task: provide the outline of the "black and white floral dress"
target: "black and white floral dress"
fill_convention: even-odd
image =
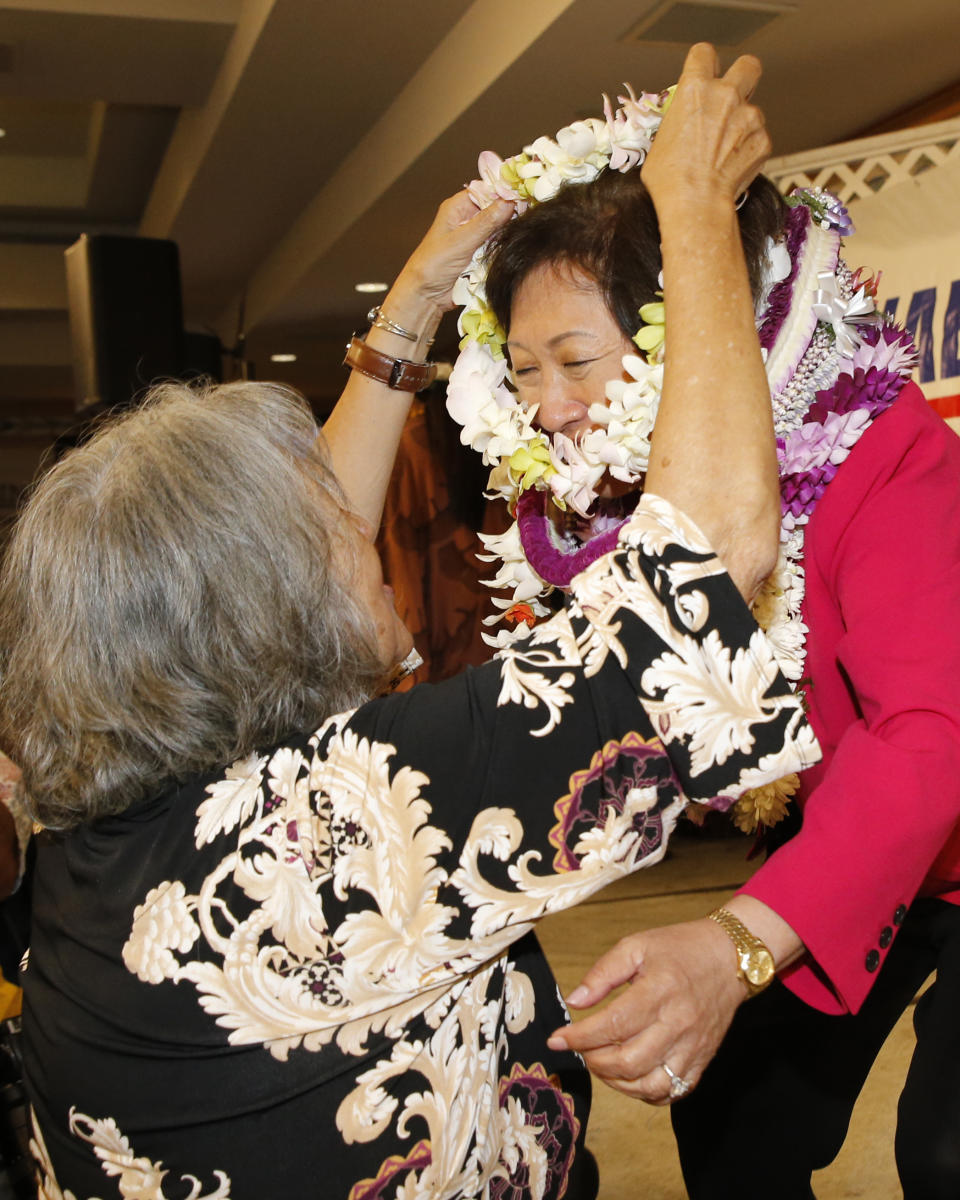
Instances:
[[[802,768],[818,757],[814,737],[749,612],[698,530],[666,502],[647,495],[613,551],[576,578],[568,607],[482,669],[332,717],[320,728],[45,844],[39,852],[30,965],[26,973],[25,1058],[43,1197],[216,1198],[316,1197],[325,1200],[411,1200],[415,1197],[561,1198],[587,1194],[578,1178],[589,1099],[589,1077],[576,1055],[548,1051],[545,1036],[566,1018],[555,984],[531,931],[538,917],[581,901],[612,880],[658,860],[687,798],[724,807],[744,790]]]

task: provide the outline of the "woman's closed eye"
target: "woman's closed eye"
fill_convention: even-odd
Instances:
[[[529,378],[538,370],[533,365],[519,368],[514,367],[512,372],[515,378],[520,378],[526,377]]]

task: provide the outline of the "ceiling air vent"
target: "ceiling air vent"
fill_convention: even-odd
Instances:
[[[733,48],[739,46],[781,15],[796,12],[800,6],[798,0],[669,0],[638,21],[621,40],[632,43],[672,43],[689,44],[701,41],[710,42],[717,46]]]

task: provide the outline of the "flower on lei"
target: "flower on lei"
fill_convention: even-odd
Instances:
[[[481,308],[474,308],[464,314],[463,323],[463,337],[460,344],[461,350],[471,342],[487,345],[494,357],[500,359],[504,357],[503,347],[506,340],[506,335],[491,309],[485,306]]]
[[[643,92],[640,98],[636,97],[629,85],[625,85],[628,97],[618,96],[619,107],[614,113],[608,97],[604,96],[604,112],[612,146],[609,165],[611,169],[624,172],[641,164],[650,148],[654,136],[672,100],[675,85],[657,97]]]
[[[642,323],[641,327],[632,339],[639,349],[645,353],[651,361],[656,359],[662,353],[665,337],[665,309],[662,301],[645,304],[640,308],[639,313]]]
[[[777,566],[764,582],[751,607],[754,618],[767,635],[775,658],[781,671],[788,680],[796,683],[802,676],[807,627],[799,617],[804,593],[803,569],[799,561],[802,551],[802,530],[793,529],[786,537],[781,546]]]
[[[555,471],[552,461],[551,449],[546,437],[541,433],[513,452],[508,461],[509,471],[511,480],[521,492],[534,485],[539,480],[549,482]]]
[[[730,811],[734,824],[745,833],[753,833],[761,825],[769,827],[781,820],[786,813],[788,803],[799,787],[799,776],[794,773],[750,790],[737,800]]]
[[[537,616],[545,616],[550,610],[538,602],[544,591],[544,582],[531,568],[524,553],[517,524],[513,523],[507,531],[497,535],[479,534],[486,553],[478,553],[477,557],[482,561],[489,562],[499,561],[501,565],[494,579],[483,581],[486,586],[496,589],[513,588],[512,595],[509,601],[500,601],[505,608],[524,602],[532,604]],[[494,604],[501,598],[494,598]],[[487,623],[493,622],[486,618]]]
[[[827,412],[822,423],[818,421],[807,422],[789,434],[778,447],[778,457],[781,476],[822,466],[828,462],[837,465],[844,461],[870,419],[870,413],[864,408],[856,408],[843,413]]]
[[[517,207],[518,215],[525,211],[527,198],[520,184],[516,169],[516,159],[512,160],[513,168],[512,172],[505,172],[503,160],[494,152],[489,150],[481,153],[478,160],[479,179],[468,185],[468,193],[478,208],[484,208],[497,199],[512,201]]]
[[[533,607],[528,603],[515,603],[503,612],[503,619],[509,626],[523,623],[531,627],[536,624],[536,614]]]
[[[855,233],[855,228],[845,205],[838,196],[819,187],[798,189],[790,196],[786,198],[786,203],[792,208],[801,203],[810,209],[814,218],[823,229],[836,231],[843,237],[847,237]]]
[[[863,331],[861,343],[850,356],[843,357],[840,361],[840,372],[852,375],[859,368],[866,371],[872,367],[890,372],[905,378],[911,374],[917,362],[918,352],[912,337],[904,328],[885,323]]]
[[[604,123],[582,121],[559,132],[556,140],[545,137],[538,138],[527,150],[530,160],[521,171],[526,173],[526,181],[534,201],[542,202],[551,198],[567,183],[588,183],[593,181],[607,164],[609,149],[609,140],[597,136],[599,130],[606,130]]]
[[[561,507],[569,506],[580,515],[586,517],[589,509],[597,497],[596,489],[606,471],[604,462],[591,461],[587,440],[589,434],[577,441],[559,432],[553,435],[549,451],[552,469],[548,482],[555,501]]]
[[[470,341],[460,354],[450,377],[447,390],[447,409],[462,426],[461,441],[481,453],[486,465],[496,464],[503,458],[509,458],[520,446],[538,436],[532,424],[535,410],[524,410],[514,399],[505,384],[507,368],[505,359],[496,359],[483,343]]]
[[[610,474],[623,482],[637,483],[648,468],[650,441],[658,409],[663,381],[663,362],[652,362],[636,355],[626,355],[622,360],[623,371],[629,378],[608,381],[605,391],[606,405],[590,405],[589,416],[596,425],[606,427],[609,444],[621,452],[618,458],[609,455]]]
[[[829,394],[829,410],[826,401],[818,399],[807,412],[811,420],[824,423],[831,414],[845,414],[859,408],[865,410],[872,416],[886,408],[898,393],[903,383],[899,374],[874,366],[865,369],[859,366],[849,372],[841,373]]]

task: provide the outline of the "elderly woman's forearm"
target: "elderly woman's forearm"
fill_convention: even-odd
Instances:
[[[323,427],[333,469],[352,507],[375,529],[379,527],[384,501],[399,443],[413,398],[412,392],[394,389],[357,371],[352,372],[333,412]],[[424,291],[416,278],[405,277],[402,273],[380,306],[393,322],[418,335],[416,343],[379,326],[371,328],[365,338],[367,345],[389,356],[418,362],[426,360],[429,344],[442,314],[441,309]]]
[[[733,205],[719,196],[686,209],[669,205],[661,222],[667,320],[666,366],[661,406],[654,435],[648,487],[671,500],[699,524],[731,571],[740,590],[748,593],[770,570],[776,559],[779,515],[776,453],[768,384],[755,330],[753,305]]]
[[[451,306],[453,286],[475,251],[513,213],[513,206],[500,200],[479,211],[465,190],[441,203],[431,227],[405,265],[381,305],[383,314],[413,337],[407,337],[380,326],[371,327],[365,339],[369,346],[390,357],[423,363],[443,312]],[[383,504],[399,442],[413,395],[353,371],[337,406],[324,427],[332,464],[351,505],[374,529],[379,526]]]

